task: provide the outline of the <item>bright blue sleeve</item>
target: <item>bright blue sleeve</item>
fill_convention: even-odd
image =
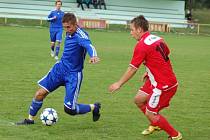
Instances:
[[[97,53],[95,47],[94,47],[89,39],[81,38],[79,40],[79,45],[85,48],[91,58],[92,57],[97,56]]]
[[[51,11],[47,18],[47,21],[51,21],[54,20],[53,16],[54,17],[53,15],[53,11]]]

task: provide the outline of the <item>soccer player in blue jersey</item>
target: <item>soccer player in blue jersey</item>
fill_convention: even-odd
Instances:
[[[77,25],[77,21],[75,15],[71,13],[66,13],[63,18],[62,23],[63,21],[63,26],[66,32],[66,35],[63,54],[59,62],[57,62],[47,74],[42,79],[38,81],[40,87],[35,94],[29,109],[29,118],[15,124],[20,125],[34,124],[34,119],[37,113],[42,106],[44,100],[47,95],[55,90],[61,86],[65,86],[66,92],[64,100],[64,110],[67,114],[72,115],[85,114],[92,111],[93,121],[98,121],[100,117],[100,112],[101,104],[97,102],[93,104],[81,104],[77,103],[77,101],[83,77],[83,72],[82,72],[86,54],[87,52],[90,57],[89,63],[96,64],[99,60],[95,48],[92,44],[87,33]]]
[[[50,30],[49,28],[51,43],[51,56],[55,58],[55,60],[58,60],[58,56],[60,48],[60,45],[62,41],[62,33],[63,29],[62,24],[62,19],[64,15],[64,13],[61,9],[62,3],[62,1],[58,0],[55,3],[55,10],[51,11],[50,14],[49,14],[47,19],[50,23]]]

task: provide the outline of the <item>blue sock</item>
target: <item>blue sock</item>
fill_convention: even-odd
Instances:
[[[58,56],[60,48],[60,46],[56,46],[56,51],[55,55]]]
[[[36,116],[37,113],[42,106],[43,102],[44,101],[39,101],[35,99],[33,99],[29,110],[29,114],[32,116]]]
[[[90,105],[84,104],[77,104],[77,113],[80,114],[85,114],[91,111],[91,109]]]

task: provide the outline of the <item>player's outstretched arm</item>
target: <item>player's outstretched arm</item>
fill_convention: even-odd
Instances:
[[[86,43],[83,43],[83,46],[87,51],[90,57],[89,63],[92,64],[98,63],[100,60],[101,59],[97,56],[97,52],[94,46],[88,41],[83,41]]]
[[[97,56],[97,52],[95,48],[91,43],[91,42],[88,37],[87,35],[86,37],[84,33],[82,38],[80,38],[79,44],[86,49],[86,50],[90,57],[89,63],[94,64],[100,61],[99,57]]]
[[[47,18],[47,21],[52,21],[56,19],[56,16],[54,16],[50,18]]]
[[[55,18],[56,20],[56,15],[55,17],[51,11],[47,18],[48,23],[49,22],[54,20]]]
[[[109,86],[108,91],[112,93],[120,89],[120,87],[133,77],[134,74],[136,73],[137,69],[133,67],[129,66],[127,70],[120,79],[120,80],[114,83]]]
[[[119,82],[114,82],[116,83],[111,84],[108,89],[109,92],[112,93],[120,89],[121,85]]]

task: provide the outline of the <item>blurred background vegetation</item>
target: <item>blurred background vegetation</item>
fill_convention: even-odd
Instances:
[[[205,24],[210,24],[210,0],[185,0],[185,8],[186,10],[190,10],[192,13],[192,17],[195,22]]]
[[[210,8],[210,0],[185,0],[186,6],[186,8],[190,8],[190,6],[194,9],[195,9]]]

